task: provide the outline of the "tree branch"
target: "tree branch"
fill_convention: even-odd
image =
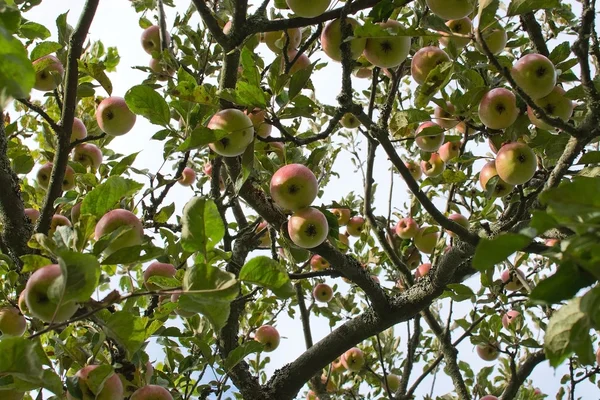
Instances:
[[[532,372],[535,367],[546,359],[545,352],[541,350],[529,355],[521,365],[516,374],[511,374],[508,384],[499,400],[512,400],[516,396],[519,389],[523,384],[527,378]]]

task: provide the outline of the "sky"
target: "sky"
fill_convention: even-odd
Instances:
[[[114,87],[113,96],[123,96],[129,88],[142,82],[147,75],[132,66],[147,66],[151,57],[142,49],[140,42],[141,29],[138,24],[139,16],[127,1],[115,0],[105,0],[100,2],[97,13],[91,26],[89,37],[93,40],[101,39],[105,46],[118,46],[121,61],[115,73],[111,73],[110,77]],[[162,142],[150,140],[151,136],[160,129],[138,116],[136,125],[131,132],[112,141],[108,147],[122,153],[141,152],[133,165],[137,168],[156,172],[162,162]],[[292,320],[283,312],[276,323],[283,337],[279,349],[269,355],[272,361],[267,370],[269,376],[275,370],[299,356],[305,350],[301,324],[298,319]],[[58,15],[69,10],[68,22],[75,27],[84,2],[80,0],[47,0],[27,14],[29,19],[43,24],[50,29],[56,40],[56,30],[54,21]],[[338,160],[336,171],[343,173],[340,179],[333,178],[324,191],[324,195],[316,201],[327,204],[352,190],[362,196],[362,179],[349,179],[347,172],[353,169],[348,152],[342,152]],[[330,105],[336,105],[336,97],[341,88],[341,67],[332,61],[327,67],[315,73],[312,78],[318,100]],[[375,164],[376,178],[378,182],[377,197],[374,203],[375,207],[379,207],[379,214],[387,214],[387,194],[389,190],[389,165],[385,156],[379,151]],[[531,377],[535,385],[553,398],[559,386],[560,379],[565,372],[564,368],[556,372],[545,362],[536,368]],[[191,189],[175,185],[165,200],[164,205],[176,202],[176,215],[192,195]],[[459,347],[460,355],[466,359],[474,370],[491,365],[480,360],[474,353],[474,346],[467,340]],[[394,182],[394,206],[398,209],[404,209],[403,204],[409,199],[406,186],[397,177]],[[314,343],[329,333],[329,328],[325,320],[319,320],[312,316]],[[451,391],[453,387],[449,377],[440,372],[435,383],[435,395]],[[598,398],[594,394],[594,385],[580,385],[577,394],[584,399]],[[418,398],[429,393],[432,379],[426,379],[417,393]],[[402,337],[401,349],[405,349],[406,343],[405,324],[396,325],[396,333]],[[454,311],[459,315],[469,312],[470,302],[455,305]],[[274,57],[264,44],[256,49],[268,62]],[[353,79],[354,87],[359,91],[368,87],[369,80]],[[167,7],[167,25],[171,26],[175,11]],[[188,1],[176,1],[178,11],[183,12],[188,6]],[[478,287],[478,277],[468,279],[466,284]],[[326,55],[317,52],[310,61],[315,61],[318,56],[326,62]],[[420,365],[413,370],[413,379],[420,374]],[[366,155],[366,146],[362,146],[360,151],[363,161]],[[470,149],[483,155],[490,150],[484,149]],[[327,283],[345,285],[338,280],[327,279]],[[168,164],[161,172],[165,174],[172,173]],[[138,181],[148,183],[142,176],[135,176]],[[382,282],[387,287],[391,287],[393,282]],[[150,14],[147,18],[154,20],[154,15]],[[105,95],[99,88],[97,94]]]

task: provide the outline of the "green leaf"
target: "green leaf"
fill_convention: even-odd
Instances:
[[[86,63],[80,62],[81,71],[82,70],[86,71],[91,77],[100,83],[100,84],[110,96],[112,94],[113,88],[112,83],[108,77],[105,72],[106,67],[101,63],[92,63],[88,62]]]
[[[9,375],[28,381],[37,381],[41,379],[43,374],[42,368],[42,364],[37,355],[36,350],[37,342],[23,337],[3,337],[0,341],[0,354],[3,354],[0,358],[0,376]]]
[[[172,203],[171,204],[160,209],[160,211],[156,213],[154,217],[154,221],[160,223],[166,223],[173,214],[175,210],[175,205],[176,204]]]
[[[179,151],[186,151],[199,148],[206,146],[210,143],[215,142],[229,135],[229,132],[222,130],[212,130],[208,128],[203,126],[199,126],[192,131],[182,144],[178,148]]]
[[[549,9],[553,8],[560,7],[560,0],[512,0],[508,8],[507,16],[514,16],[523,14],[537,10],[542,9]]]
[[[581,307],[581,298],[575,298],[555,312],[550,319],[546,330],[544,347],[545,353],[551,365],[556,368],[564,362],[571,354],[576,353],[581,363],[589,366],[594,360],[592,344],[589,332],[591,328],[590,321],[588,315]]]
[[[118,176],[111,176],[106,181],[99,185],[86,195],[82,203],[81,210],[81,215],[90,214],[99,219],[103,215],[117,206],[121,199],[132,196],[140,190],[144,185],[130,179],[123,178]]]
[[[267,107],[267,103],[268,94],[262,90],[259,86],[252,85],[247,82],[242,81],[238,81],[235,89],[226,89],[220,93],[220,97],[231,102],[248,107],[257,107],[263,109]]]
[[[0,12],[0,27],[4,28],[8,33],[13,34],[18,31],[20,25],[22,21],[20,10],[16,8],[5,8]]]
[[[30,60],[36,60],[46,55],[53,53],[62,48],[62,45],[56,42],[50,41],[46,41],[38,44],[32,51],[30,55]]]
[[[229,371],[240,362],[247,356],[251,354],[256,353],[262,350],[264,346],[257,341],[253,340],[244,343],[240,345],[230,352],[225,361],[224,364],[226,370]]]
[[[425,82],[416,89],[415,96],[415,105],[419,108],[424,108],[438,91],[447,85],[451,78],[454,66],[453,62],[444,62],[433,69],[428,75]]]
[[[245,264],[241,270],[239,276],[240,281],[251,283],[270,289],[275,292],[281,292],[288,295],[288,297],[294,293],[288,274],[284,267],[278,262],[267,256],[259,256],[252,259]]]
[[[164,126],[168,126],[170,119],[170,113],[168,104],[162,96],[150,87],[146,85],[138,85],[131,88],[125,95],[125,99],[128,106],[135,114],[141,115],[154,124]]]
[[[142,344],[162,325],[162,322],[155,320],[150,323],[150,319],[146,317],[138,317],[127,311],[118,311],[111,314],[105,322],[104,326],[107,336],[111,337],[124,346],[130,358],[133,353],[141,348]]]
[[[537,303],[553,304],[570,299],[578,293],[581,289],[589,286],[596,282],[594,276],[579,267],[574,262],[568,261],[560,264],[557,269],[556,273],[540,281],[536,287],[532,291],[530,295],[530,300]]]
[[[27,55],[27,52],[22,43],[10,35],[4,28],[0,27],[0,82],[2,82],[0,92],[0,107],[4,107],[9,97],[20,98],[28,97],[28,96],[35,82],[35,73],[32,64]]]
[[[306,88],[308,82],[310,78],[316,62],[305,68],[301,69],[292,75],[289,86],[288,97],[290,101],[294,99],[302,90],[302,89]]]
[[[69,251],[61,251],[59,257],[59,263],[62,273],[62,277],[56,281],[60,281],[60,285],[52,286],[49,292],[49,298],[59,300],[63,303],[74,302],[87,302],[96,289],[98,284],[101,271],[97,257],[91,254],[85,254]]]
[[[254,141],[252,141],[246,148],[242,156],[241,164],[242,166],[242,175],[237,177],[234,187],[236,193],[238,193],[243,185],[246,181],[252,172],[254,168]]]
[[[114,374],[113,366],[106,364],[103,365],[100,365],[93,369],[88,375],[86,382],[91,392],[97,395],[101,392],[107,379]]]
[[[589,151],[584,154],[581,157],[578,161],[577,164],[596,164],[600,163],[600,151]]]
[[[22,36],[28,39],[40,39],[44,40],[51,36],[50,31],[43,25],[33,22],[29,21],[21,24],[19,31]]]
[[[151,244],[144,244],[142,245],[138,245],[126,247],[118,250],[112,253],[101,262],[102,265],[112,265],[123,264],[142,263],[154,259],[164,254],[164,249],[156,247]]]
[[[260,74],[258,70],[257,65],[253,58],[253,52],[246,47],[243,47],[241,53],[240,62],[243,69],[242,75],[244,79],[246,79],[249,84],[253,86],[260,86]]]
[[[531,242],[531,238],[525,235],[517,234],[507,233],[490,240],[482,238],[477,246],[473,261],[473,267],[480,271],[484,271],[507,259],[510,255],[526,246]]]
[[[21,272],[25,273],[28,272],[32,272],[44,266],[54,263],[49,259],[40,255],[28,254],[29,255],[24,255],[19,258],[23,261],[23,267]]]
[[[549,59],[556,65],[567,59],[570,54],[571,50],[571,46],[569,42],[564,42],[559,45],[555,47],[549,55]]]
[[[217,207],[213,200],[198,197],[194,197],[184,206],[182,218],[182,231],[181,240],[183,249],[190,252],[200,251],[207,252],[223,239],[225,232],[225,228]]]
[[[112,176],[118,176],[124,173],[133,163],[140,152],[136,152],[128,155],[124,157],[111,169],[110,174]]]

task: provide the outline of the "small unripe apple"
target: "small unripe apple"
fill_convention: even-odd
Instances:
[[[10,306],[0,307],[0,336],[22,336],[27,328],[27,323],[24,317],[17,308]]]
[[[63,304],[59,304],[49,297],[49,292],[51,288],[63,279],[61,269],[58,264],[51,264],[38,269],[31,275],[27,281],[25,291],[25,301],[30,314],[45,322],[53,321],[58,323],[66,321],[74,315],[78,308],[77,304],[72,302]]]
[[[133,393],[129,399],[132,400],[173,400],[172,396],[168,390],[158,385],[152,385],[150,384],[140,388]]]
[[[435,46],[428,46],[417,51],[413,57],[411,63],[411,74],[414,80],[419,84],[423,84],[426,80],[429,73],[439,65],[450,61],[450,58],[446,52]]]
[[[341,24],[340,19],[336,19],[329,22],[324,28],[320,38],[323,51],[325,52],[328,57],[335,61],[341,62],[342,58],[341,46],[342,40]],[[350,57],[355,60],[360,57],[366,45],[366,38],[354,38],[349,42],[350,46]],[[355,19],[348,17],[345,19],[346,24],[350,24],[353,32],[354,30],[360,24]]]
[[[108,245],[104,251],[105,255],[107,256],[122,248],[138,245],[142,243],[143,235],[143,227],[141,222],[137,216],[128,210],[120,209],[115,209],[105,214],[98,222],[95,228],[95,241],[99,240],[103,236],[109,234],[122,226],[129,226],[131,229],[123,233],[115,240]]]
[[[421,178],[423,173],[420,164],[415,161],[411,160],[405,162],[405,166],[409,171],[412,177],[416,180],[422,179]]]
[[[157,262],[153,262],[146,268],[143,274],[144,284],[148,291],[153,291],[160,290],[160,287],[154,284],[148,282],[151,277],[156,276],[172,278],[175,277],[177,270],[173,264]]]
[[[426,160],[421,161],[421,169],[424,174],[429,177],[435,177],[441,175],[444,171],[446,167],[445,162],[441,158],[438,153],[432,153],[428,161],[424,161]]]
[[[310,263],[312,270],[316,271],[320,271],[329,268],[330,264],[326,259],[321,256],[317,254],[314,254],[311,258]]]
[[[550,94],[534,101],[536,105],[543,109],[548,116],[563,119],[561,120],[566,121],[573,115],[573,104],[571,100],[566,97],[564,89],[557,85]],[[535,114],[532,108],[528,106],[527,111],[528,116],[533,125],[541,129],[548,130],[554,130],[555,128],[538,118]]]
[[[443,143],[445,138],[445,134],[443,130],[440,126],[433,122],[428,121],[419,125],[415,132],[415,144],[422,150],[426,152],[434,152],[438,150]]]
[[[270,183],[270,190],[271,196],[277,205],[288,210],[295,211],[310,206],[317,196],[318,190],[318,182],[313,172],[308,168],[300,164],[290,164],[280,168],[274,173]]]
[[[307,249],[316,247],[323,243],[327,237],[329,228],[327,220],[324,214],[315,208],[309,207],[297,211],[291,216],[288,222],[288,233],[293,243],[299,247]]]
[[[47,65],[35,73],[35,82],[33,88],[40,91],[51,91],[57,88],[62,81],[62,79],[64,72],[64,67],[58,58],[53,55],[46,55],[32,62],[35,69],[36,64]]]
[[[152,52],[161,52],[160,37],[160,30],[159,26],[154,25],[149,27],[144,30],[141,36],[141,43],[143,48],[148,54],[152,55]],[[166,46],[168,47],[170,43],[170,36],[167,31],[166,36]]]
[[[432,254],[439,238],[439,232],[436,230],[432,230],[430,226],[425,226],[420,228],[414,238],[414,243],[416,248],[421,252],[427,254]]]
[[[323,283],[319,283],[314,287],[313,292],[313,297],[314,297],[316,301],[320,302],[327,303],[333,298],[333,289],[328,285]]]
[[[471,34],[472,24],[471,19],[467,17],[462,18],[450,20],[446,22],[446,26],[448,27],[452,34],[449,34],[445,32],[439,32],[443,36],[439,38],[439,43],[446,47],[448,47],[452,42],[457,49],[461,49],[468,45],[470,41],[469,35]],[[451,35],[453,34],[462,35],[467,37],[455,36]]]
[[[455,106],[451,102],[446,102],[446,106],[445,109],[437,105],[434,110],[434,115],[433,122],[445,129],[451,129],[457,126],[459,122],[454,113],[456,112]]]
[[[179,183],[183,186],[190,186],[195,182],[196,178],[196,173],[193,169],[189,167],[185,167],[182,172],[181,176],[178,180]]]
[[[359,237],[364,229],[365,227],[365,222],[366,222],[364,218],[359,216],[355,216],[351,218],[350,218],[348,222],[346,227],[348,234],[355,237]]]
[[[512,274],[510,270],[506,269],[501,274],[501,279],[504,284],[504,288],[509,291],[515,291],[520,290],[523,286],[520,279]],[[516,271],[521,277],[521,278],[525,279],[525,276],[521,270],[517,269]]]
[[[280,54],[284,48],[288,39],[289,41],[287,48],[288,50],[292,49],[296,49],[299,47],[302,40],[302,31],[298,28],[291,28],[287,30],[287,34],[283,31],[275,31],[267,32],[263,33],[262,37],[262,41],[267,45],[270,50],[276,54]]]
[[[486,190],[486,186],[489,180],[493,177],[498,175],[495,164],[495,161],[490,161],[484,165],[480,173],[479,182],[481,186],[484,191]],[[514,186],[509,184],[505,182],[499,178],[494,188],[493,195],[500,198],[506,196],[513,190]]]
[[[103,157],[102,152],[99,147],[93,144],[89,143],[83,143],[76,146],[74,150],[73,160],[78,162],[87,167],[91,167],[93,170],[97,170],[100,165],[101,165]]]
[[[337,219],[339,227],[340,226],[345,226],[348,222],[350,219],[351,213],[349,209],[345,208],[335,208],[337,209],[332,209],[330,210],[334,215]]]
[[[73,127],[72,125],[71,142],[77,140],[83,139],[88,136],[87,135],[87,129],[84,124],[82,120],[78,118],[74,118]]]
[[[58,214],[56,214],[52,216],[51,224],[48,233],[49,237],[50,236],[54,233],[59,226],[64,226],[71,227],[71,221],[65,216]]]
[[[398,391],[400,387],[401,380],[399,376],[394,374],[390,374],[388,373],[386,377],[386,385],[390,392],[394,393]]]
[[[499,352],[495,345],[491,344],[481,344],[476,346],[476,351],[478,355],[482,360],[487,361],[493,361],[497,359],[499,355]]]
[[[499,177],[508,184],[517,185],[523,184],[529,181],[534,175],[537,168],[537,159],[535,153],[527,144],[519,142],[512,142],[501,147],[496,156],[495,165]]]
[[[350,113],[345,113],[342,118],[341,117],[340,123],[343,127],[349,129],[353,129],[358,128],[361,124],[357,117],[354,114]]]
[[[35,224],[39,218],[40,217],[40,213],[37,209],[29,208],[25,208],[24,211],[25,216],[29,218],[32,224]]]
[[[218,130],[224,130],[230,134],[217,141],[209,144],[209,147],[216,153],[225,157],[234,157],[243,154],[245,150],[254,138],[254,127],[252,122],[248,116],[243,112],[236,109],[232,108],[222,110],[213,115],[207,126],[209,129]]]
[[[307,18],[312,18],[318,16],[322,14],[326,11],[330,4],[332,0],[314,0],[310,1],[302,0],[285,0],[288,6],[297,16]]]
[[[461,146],[461,142],[455,141],[447,142],[439,148],[438,153],[441,159],[446,163],[454,159],[459,156]]]
[[[507,40],[508,42],[508,37],[505,29],[501,27],[491,29],[487,29],[482,32],[482,39],[486,44],[488,48],[492,54],[496,55],[502,52],[506,46]],[[478,42],[476,46],[482,53],[483,51]]]
[[[403,218],[399,220],[395,227],[395,232],[400,238],[405,239],[410,239],[414,238],[418,231],[419,227],[417,223],[413,218],[407,217],[408,218]]]
[[[98,105],[95,116],[100,129],[108,135],[117,136],[123,135],[129,132],[135,124],[136,120],[136,115],[129,109],[123,97],[112,96],[105,99]]]
[[[486,93],[483,97],[480,102],[478,111],[481,122],[490,129],[505,129],[512,125],[516,120],[519,114],[519,111],[516,104],[516,97],[510,90],[503,88],[495,88]]]
[[[357,372],[361,370],[365,363],[365,359],[363,351],[357,347],[353,347],[342,354],[341,359],[343,364],[346,369],[350,371]]]
[[[381,37],[373,37],[367,38],[365,47],[363,54],[370,63],[381,68],[391,68],[400,65],[407,57],[409,53],[411,45],[411,36],[393,35]],[[385,22],[380,22],[379,25],[381,28],[393,31],[403,27],[398,21],[389,19]]]
[[[428,274],[432,266],[431,263],[426,263],[422,264],[416,269],[415,274],[415,279],[417,279],[417,280]]]
[[[472,13],[475,7],[475,0],[426,0],[426,3],[432,13],[443,19],[450,20],[463,18]]]
[[[534,100],[544,97],[550,94],[555,87],[557,79],[554,65],[548,58],[540,54],[527,54],[519,59],[512,68],[511,75],[519,87]]]
[[[469,221],[466,217],[461,214],[452,214],[448,216],[448,219],[453,221],[464,227],[464,228],[468,230],[469,228]],[[455,236],[455,233],[451,231],[448,231],[449,235],[454,236]]]
[[[67,392],[67,400],[89,400],[93,399],[98,400],[124,400],[124,391],[122,383],[118,375],[113,372],[105,381],[99,393],[93,393],[90,387],[91,385],[96,386],[97,382],[88,382],[90,373],[99,366],[97,365],[90,365],[83,368],[76,373],[77,383],[82,394],[82,397],[77,397],[69,392]]]
[[[510,310],[502,316],[502,324],[505,329],[508,329],[509,326],[517,323],[517,319],[521,316],[520,312],[519,312],[515,310]],[[517,328],[518,330],[518,326],[521,324],[517,324]]]
[[[280,337],[279,333],[276,328],[269,325],[264,325],[259,327],[255,333],[255,340],[264,345],[264,351],[269,352],[274,351],[279,345],[280,341]]]

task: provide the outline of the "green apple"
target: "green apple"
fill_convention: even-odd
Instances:
[[[573,102],[565,96],[565,92],[563,88],[557,85],[550,94],[534,101],[536,105],[543,109],[548,116],[562,119],[564,122],[570,119],[573,113]],[[541,129],[548,130],[554,130],[555,128],[538,118],[534,113],[532,108],[528,106],[527,111],[528,116],[533,125]]]
[[[0,308],[0,336],[22,336],[26,330],[27,326],[26,320],[20,312],[18,308],[10,306],[5,306]]]
[[[400,65],[407,57],[409,53],[411,45],[411,36],[398,35],[397,32],[403,26],[397,21],[389,19],[385,22],[379,23],[379,26],[392,34],[382,37],[371,37],[367,38],[365,47],[363,54],[370,63],[381,68],[391,68]]]
[[[341,359],[342,363],[346,369],[353,372],[357,372],[361,370],[365,363],[365,357],[363,351],[357,347],[353,347],[342,354]]]
[[[45,322],[53,322],[58,323],[66,321],[74,315],[78,308],[78,305],[72,302],[63,304],[59,304],[57,299],[51,299],[49,291],[55,286],[63,283],[64,279],[59,264],[51,264],[38,269],[31,275],[27,281],[25,289],[25,301],[30,314],[39,319]]]
[[[516,120],[519,114],[519,109],[517,108],[515,95],[509,90],[504,88],[496,88],[487,92],[480,101],[478,110],[479,118],[484,125],[491,129],[505,129],[512,125]]]
[[[333,289],[328,285],[323,283],[319,283],[314,287],[313,292],[313,297],[314,297],[316,301],[320,302],[327,303],[333,298]]]
[[[322,14],[326,11],[330,4],[331,0],[286,0],[288,6],[297,16],[307,18],[312,18],[318,16]]]
[[[427,254],[432,254],[434,251],[438,241],[440,235],[438,230],[432,227],[428,226],[422,226],[418,231],[414,238],[414,244],[417,249],[421,252]]]
[[[136,116],[129,108],[126,103],[124,98],[115,96],[107,97],[98,105],[95,116],[100,129],[108,135],[115,136],[123,135],[129,132],[135,124],[136,120]]]
[[[290,164],[280,168],[274,173],[270,183],[270,193],[275,203],[284,209],[294,211],[302,209],[310,206],[317,196],[318,190],[318,182],[313,172],[305,166],[300,164]]]
[[[443,19],[450,20],[463,18],[472,13],[475,7],[475,0],[426,0],[426,3],[432,13]]]
[[[445,32],[439,32],[443,36],[439,38],[440,44],[447,48],[452,42],[457,49],[461,49],[468,45],[471,39],[468,36],[471,34],[472,26],[471,18],[465,17],[463,18],[450,20],[446,22],[446,25],[449,29],[452,34],[449,34]],[[456,36],[451,35],[456,33]],[[463,35],[467,37],[465,37],[458,35]]]
[[[254,336],[255,340],[264,345],[264,351],[269,352],[274,351],[279,345],[280,341],[280,337],[279,333],[276,328],[269,325],[263,325],[257,329]]]
[[[448,219],[454,222],[455,222],[463,227],[468,230],[470,225],[469,222],[468,218],[461,214],[455,214],[448,215]],[[454,232],[450,231],[448,231],[449,235],[454,237],[456,236]]]
[[[422,170],[420,164],[415,161],[411,160],[405,162],[405,166],[409,171],[412,177],[416,180],[417,180],[421,179],[422,175]]]
[[[397,375],[388,373],[386,377],[386,385],[389,390],[391,393],[395,393],[399,390],[401,381],[400,377]]]
[[[49,185],[53,167],[53,163],[49,162],[41,167],[36,174],[38,185],[44,189],[47,189]],[[67,166],[65,170],[65,175],[63,179],[62,190],[67,191],[73,189],[75,186],[75,173],[71,166]]]
[[[492,344],[481,344],[476,346],[476,351],[478,355],[482,360],[487,361],[493,361],[497,359],[499,355],[499,352],[496,346]]]
[[[327,238],[329,228],[327,220],[323,213],[313,207],[309,207],[297,211],[291,216],[288,222],[288,233],[293,243],[299,247],[307,249],[316,247],[323,243]]]
[[[95,393],[92,389],[98,385],[98,377],[94,375],[94,371],[99,365],[89,365],[79,370],[75,375],[78,387],[81,393],[81,396],[67,392],[67,400],[124,400],[124,392],[123,385],[120,378],[116,373],[112,372],[99,388],[99,392]]]
[[[133,393],[129,399],[130,400],[173,400],[172,396],[168,390],[158,385],[149,384],[140,388]]]
[[[271,135],[272,129],[272,125],[265,122],[266,112],[267,111],[256,108],[250,112],[246,112],[253,125],[255,133],[259,136],[265,138]]]
[[[50,227],[48,233],[49,236],[53,235],[53,234],[59,226],[64,226],[71,227],[71,221],[65,216],[59,214],[55,214],[52,218]]]
[[[348,221],[349,221],[351,216],[351,212],[350,209],[346,208],[336,208],[330,210],[333,215],[337,218],[338,224],[339,226],[343,226],[347,225]]]
[[[415,132],[415,144],[422,150],[426,152],[434,152],[438,150],[443,143],[445,138],[445,134],[443,128],[431,121],[427,121],[419,125]]]
[[[325,52],[328,57],[335,61],[341,62],[342,58],[341,46],[342,40],[341,23],[339,18],[328,23],[323,30],[320,38],[323,51]],[[350,41],[350,47],[351,59],[357,60],[365,48],[366,44],[366,38],[355,38]],[[346,19],[346,23],[351,25],[352,31],[360,24],[355,19],[348,17]]]
[[[438,153],[432,153],[429,160],[425,160],[421,161],[421,168],[424,174],[429,177],[435,177],[441,175],[444,171],[446,167],[445,162],[441,158]]]
[[[495,161],[490,161],[483,166],[479,176],[479,182],[483,190],[486,191],[486,187],[489,180],[493,177],[498,175],[495,164]],[[514,185],[509,184],[499,178],[493,190],[493,196],[499,198],[503,197],[507,195],[514,189]]]
[[[519,142],[514,142],[506,144],[500,148],[496,156],[495,165],[499,177],[505,182],[512,185],[518,185],[526,183],[533,177],[537,168],[537,159],[535,153],[527,144]]]
[[[504,289],[511,291],[515,291],[520,290],[523,286],[521,280],[517,277],[515,273],[511,273],[511,271],[506,268],[501,274],[501,280],[504,285]],[[523,279],[525,279],[525,276],[521,270],[517,269],[516,272]]]
[[[243,154],[247,147],[254,140],[254,126],[250,118],[243,112],[234,108],[222,110],[213,115],[207,126],[209,129],[218,130],[222,130],[228,133],[228,135],[217,141],[209,144],[209,147],[216,153],[225,157],[234,157]]]
[[[154,73],[158,81],[165,81],[174,76],[175,70],[170,66],[165,63],[159,59],[155,58],[151,58],[149,62],[149,67]]]
[[[300,54],[295,61],[294,60],[299,52],[293,48],[288,51],[288,59],[291,64],[292,60],[294,62],[290,68],[288,74],[292,75],[301,70],[308,68],[311,64],[309,57],[304,53]],[[283,64],[282,71],[284,66],[285,60],[281,59]]]
[[[357,117],[354,114],[350,113],[345,113],[342,118],[341,117],[340,123],[343,127],[349,129],[353,129],[358,128],[361,124]]]
[[[512,68],[511,73],[514,80],[519,87],[534,100],[544,97],[550,94],[556,86],[557,79],[555,67],[552,62],[546,57],[540,54],[527,54],[519,59]]]
[[[487,29],[482,32],[482,39],[486,44],[488,48],[492,54],[496,55],[502,52],[506,46],[507,40],[508,42],[508,37],[505,29],[501,27],[496,27],[491,29]],[[484,52],[478,42],[476,46],[479,51]]]
[[[414,80],[419,84],[423,84],[426,80],[429,73],[439,65],[450,61],[450,58],[447,53],[438,47],[432,46],[428,46],[417,51],[413,57],[411,63],[411,74]]]
[[[330,263],[324,258],[317,254],[315,254],[311,257],[310,261],[310,265],[311,265],[313,271],[321,271],[326,269],[330,267]]]
[[[35,82],[33,88],[40,91],[51,91],[57,88],[62,81],[64,71],[64,67],[58,58],[53,55],[46,55],[32,62],[36,72],[35,77]]]
[[[105,214],[98,222],[95,228],[95,241],[99,240],[103,236],[108,234],[123,226],[129,226],[131,229],[121,234],[117,239],[112,241],[104,250],[104,254],[107,256],[120,249],[141,244],[143,239],[143,227],[141,222],[137,216],[128,210],[120,209],[115,209]]]

